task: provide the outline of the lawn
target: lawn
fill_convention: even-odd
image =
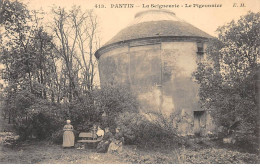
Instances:
[[[14,142],[19,137],[10,132],[2,132],[8,130],[7,125],[3,126],[4,120],[0,124],[0,164],[73,164],[148,164],[152,163],[165,164],[189,164],[214,163],[212,164],[221,163],[229,164],[240,163],[259,163],[260,158],[258,154],[248,153],[243,153],[227,147],[221,147],[215,143],[210,141],[198,142],[191,141],[189,147],[175,148],[165,148],[160,147],[156,148],[138,148],[137,146],[129,145],[124,145],[123,152],[119,154],[115,153],[111,154],[109,153],[96,153],[94,148],[87,148],[83,150],[74,148],[72,149],[63,149],[61,145],[54,144],[48,141],[36,141]]]
[[[50,144],[47,142],[34,142],[25,142],[14,148],[10,147],[1,147],[0,163],[4,163],[27,164],[58,164],[56,163],[63,164],[83,164],[87,163],[96,164],[101,164],[106,163],[111,164],[128,163],[117,156],[110,154],[101,154],[97,153],[92,149],[79,150],[75,149],[63,149],[60,145]]]
[[[69,149],[63,149],[61,145],[53,144],[49,142],[45,141],[28,141],[16,144],[17,145],[8,145],[4,144],[2,139],[0,150],[0,163],[4,164],[8,164],[12,163],[19,164],[66,164],[125,164],[129,163],[140,164],[159,163],[160,164],[193,163],[223,163],[227,164],[234,163],[259,163],[258,159],[260,159],[258,155],[256,154],[243,153],[236,151],[229,150],[225,148],[202,148],[198,150],[195,150],[191,148],[171,149],[159,149],[161,148],[153,149],[140,149],[134,146],[124,146],[123,152],[119,154],[115,153],[112,154],[108,153],[96,153],[94,149],[88,148],[81,150],[75,148]],[[3,139],[3,135],[0,136]]]

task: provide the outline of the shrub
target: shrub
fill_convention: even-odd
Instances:
[[[56,105],[49,103],[47,100],[34,98],[34,104],[32,104],[21,110],[15,111],[19,113],[14,120],[14,128],[16,132],[20,137],[21,140],[25,140],[27,139],[34,138],[42,140],[47,138],[51,136],[51,134],[62,127],[64,123],[64,117],[60,108]]]
[[[145,118],[145,116],[140,114],[141,113],[133,113],[127,112],[119,115],[117,119],[117,123],[121,129],[126,139],[126,143],[138,144],[139,146],[146,147],[154,147],[159,146],[157,147],[165,146],[163,147],[175,146],[183,143],[182,139],[176,135],[173,129],[168,129],[155,122],[152,121]]]
[[[101,115],[94,104],[94,91],[89,91],[86,95],[82,96],[80,100],[78,99],[71,102],[71,103],[64,106],[65,107],[66,107],[68,111],[69,108],[69,113],[67,116],[67,118],[71,120],[74,127],[74,129],[76,129],[80,131],[88,131],[92,128],[93,124],[98,123],[96,122],[101,122]]]
[[[137,113],[126,112],[121,114],[117,117],[116,124],[120,127],[123,134],[124,135],[126,144],[138,143],[137,142],[138,138],[142,132],[141,133],[142,129],[140,129],[140,125],[142,124],[143,119],[141,115]]]
[[[63,130],[58,130],[53,133],[52,134],[50,138],[51,141],[56,144],[62,144],[63,140]]]
[[[25,140],[30,138],[34,138],[42,140],[48,138],[46,137],[50,137],[52,133],[56,131],[60,127],[60,123],[53,117],[45,113],[35,113],[31,115],[31,117],[16,119],[15,121],[14,128],[19,136],[21,140]]]
[[[95,94],[95,104],[97,108],[97,113],[103,114],[105,112],[107,117],[103,118],[103,127],[107,127],[105,126],[111,127],[112,131],[117,126],[115,118],[121,113],[129,112],[133,113],[137,113],[138,111],[138,103],[136,97],[131,91],[128,87],[119,85],[112,85],[110,86],[106,85],[101,88],[101,89],[96,91]]]
[[[35,114],[32,118],[32,123],[33,133],[36,137],[38,139],[44,139],[50,136],[57,128],[57,124],[56,120],[52,117],[48,115],[43,113],[38,113],[40,114]]]

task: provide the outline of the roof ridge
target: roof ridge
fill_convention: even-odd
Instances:
[[[159,20],[161,21],[155,21],[143,22],[136,24],[130,25],[118,32],[112,39],[107,42],[104,46],[114,43],[127,40],[143,38],[150,37],[156,37],[155,33],[156,34],[160,33],[162,37],[163,36],[197,36],[207,38],[212,38],[212,36],[203,31],[196,27],[191,24],[184,21],[183,22],[177,21],[163,20]]]

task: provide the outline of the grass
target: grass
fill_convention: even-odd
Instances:
[[[147,148],[139,148],[136,146],[130,145],[124,146],[123,152],[119,154],[115,153],[114,154],[104,153],[96,153],[94,149],[88,148],[84,150],[72,149],[63,149],[61,145],[53,144],[46,141],[29,141],[17,143],[14,139],[18,137],[9,132],[1,132],[3,129],[0,125],[0,163],[3,164],[129,164],[195,164],[220,164],[230,164],[259,163],[260,156],[257,154],[241,152],[230,148],[223,145],[219,146],[219,143],[207,141],[203,142],[196,142],[192,141],[189,143],[189,147],[185,148],[184,147],[176,148],[168,146],[162,147],[149,147],[149,143]]]
[[[115,164],[168,164],[207,164],[211,163],[215,164],[222,163],[226,164],[247,163],[259,163],[260,156],[256,154],[243,153],[236,151],[223,148],[205,148],[201,147],[200,149],[185,148],[183,147],[178,149],[170,148],[145,148],[141,149],[130,145],[124,147],[123,152],[119,154],[117,153],[112,154],[106,153],[96,153],[94,149],[88,148],[84,150],[79,150],[74,148],[68,149],[63,149],[61,145],[52,144],[46,141],[25,141],[27,142],[13,143],[12,145],[0,144],[0,163],[5,164],[51,164]],[[2,132],[0,137],[3,138]]]
[[[194,150],[190,148],[184,148],[163,150],[152,151],[144,150],[136,149],[138,150],[133,150],[126,147],[124,151],[120,156],[129,162],[134,163],[147,164],[145,163],[155,164],[153,163],[166,164],[252,164],[259,163],[260,156],[256,154],[243,153],[236,151],[226,149],[222,148],[202,148],[198,150]]]
[[[5,164],[13,163],[16,164],[58,164],[56,163],[63,164],[101,164],[105,163],[110,164],[114,164],[127,163],[115,155],[109,154],[101,154],[97,153],[92,149],[78,150],[74,148],[67,149],[63,149],[60,145],[51,144],[47,142],[32,141],[28,142],[20,143],[16,148],[6,147],[1,146],[0,163]]]

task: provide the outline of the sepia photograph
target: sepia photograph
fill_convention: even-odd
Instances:
[[[21,164],[181,164],[260,164],[260,124],[259,120],[260,66],[260,0],[255,0],[0,0],[0,165]]]

